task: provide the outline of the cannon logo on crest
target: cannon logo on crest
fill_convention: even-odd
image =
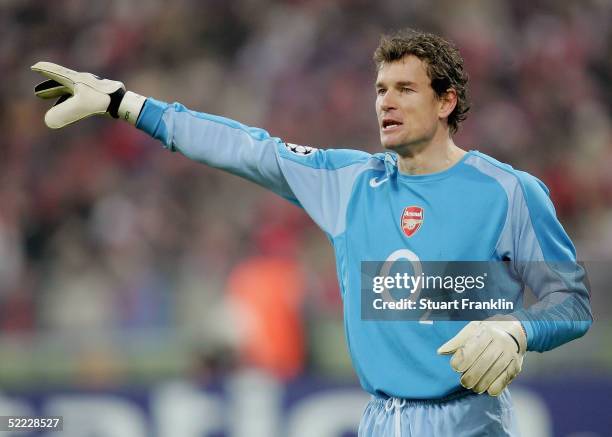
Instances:
[[[401,218],[401,227],[404,233],[407,237],[411,237],[418,231],[422,224],[424,219],[424,211],[422,207],[416,206],[409,206],[404,209]]]

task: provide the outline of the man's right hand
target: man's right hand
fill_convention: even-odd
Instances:
[[[58,129],[90,116],[98,114],[107,114],[115,118],[121,118],[135,125],[146,98],[130,91],[126,92],[123,83],[106,79],[102,79],[92,74],[74,71],[56,64],[48,62],[38,62],[30,68],[49,78],[35,87],[35,95],[44,99],[58,98],[52,108],[48,110],[45,116],[45,124],[52,129]]]

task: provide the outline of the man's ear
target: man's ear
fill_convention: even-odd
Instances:
[[[447,118],[452,113],[455,108],[457,104],[457,94],[455,88],[449,88],[446,92],[439,97],[440,106],[439,109],[439,118]]]

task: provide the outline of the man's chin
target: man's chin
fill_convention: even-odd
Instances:
[[[399,135],[391,137],[391,135],[388,136],[382,135],[380,137],[382,147],[386,150],[395,152],[402,155],[409,151],[417,150],[426,142],[422,138],[418,140],[413,137],[399,136]]]
[[[380,138],[381,144],[384,149],[391,151],[396,151],[397,149],[402,147],[405,143],[399,135],[385,134],[381,133]]]

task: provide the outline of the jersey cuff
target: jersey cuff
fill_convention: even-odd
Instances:
[[[526,336],[526,341],[527,345],[526,349],[527,351],[532,350],[535,343],[535,335],[536,335],[533,323],[529,318],[527,311],[522,309],[510,314],[514,317],[519,321],[521,325]]]
[[[165,123],[162,118],[164,113],[168,106],[166,102],[159,101],[150,97],[145,100],[144,106],[137,121],[136,126],[138,128],[156,139],[160,140],[167,148],[174,150],[168,143],[168,134]]]

